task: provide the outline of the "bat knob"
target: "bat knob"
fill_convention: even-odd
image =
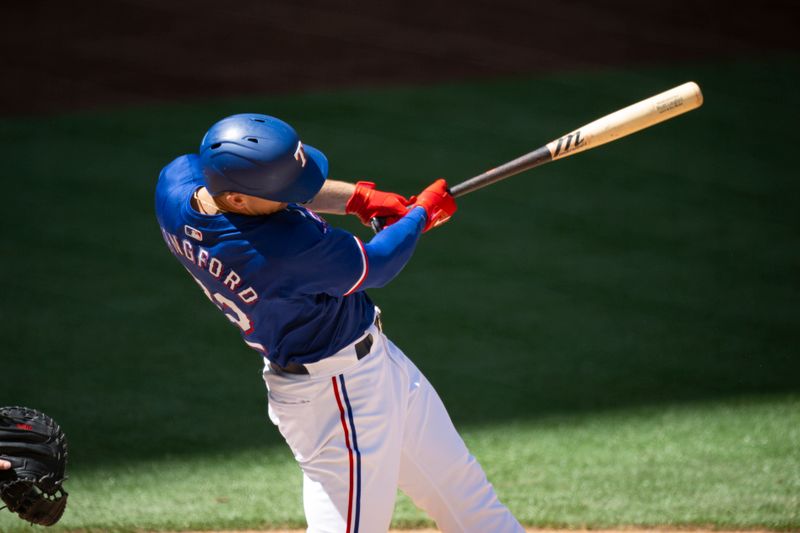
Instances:
[[[382,217],[375,217],[370,220],[370,225],[375,234],[379,233],[385,226],[386,219]]]

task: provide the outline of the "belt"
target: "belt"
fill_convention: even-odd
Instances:
[[[281,373],[298,374],[309,374],[308,369],[302,364],[290,362],[285,366],[280,366],[274,362],[270,362],[270,367],[277,372]],[[373,336],[369,334],[353,346],[358,360],[360,360],[364,357],[369,354],[374,341]],[[382,325],[380,315],[376,315],[375,324],[379,331],[382,331]]]

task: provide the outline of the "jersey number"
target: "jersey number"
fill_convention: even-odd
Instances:
[[[192,275],[192,277],[197,283],[211,302],[222,311],[225,316],[234,324],[240,328],[246,335],[252,332],[253,328],[252,322],[248,316],[238,306],[235,302],[219,293],[212,293],[199,279]]]

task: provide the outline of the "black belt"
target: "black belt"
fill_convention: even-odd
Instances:
[[[309,372],[305,365],[297,363],[290,362],[284,367],[280,366],[273,362],[270,362],[270,367],[278,373],[301,374],[309,374]],[[358,360],[360,360],[364,357],[369,354],[373,343],[373,336],[369,334],[354,345],[355,352]],[[375,320],[375,324],[378,328],[382,332],[382,325],[379,314]]]

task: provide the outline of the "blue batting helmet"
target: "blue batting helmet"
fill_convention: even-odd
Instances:
[[[295,130],[288,124],[274,117],[261,114],[236,114],[223,119],[212,126],[205,135],[201,143],[199,153],[207,188],[213,196],[226,191],[232,191],[280,202],[306,202],[312,199],[322,187],[328,172],[328,160],[322,152],[301,142]]]

